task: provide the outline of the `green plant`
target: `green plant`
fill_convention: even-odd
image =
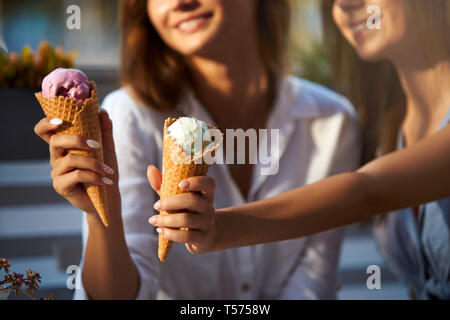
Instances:
[[[317,41],[313,41],[308,47],[293,46],[291,53],[294,60],[295,68],[295,74],[305,79],[330,87],[332,83],[331,78],[331,71],[324,45]]]
[[[36,300],[36,298],[30,294],[39,288],[39,283],[41,283],[41,278],[40,274],[31,270],[30,269],[26,270],[26,278],[24,278],[24,275],[16,272],[10,273],[8,269],[12,266],[6,258],[0,258],[0,273],[3,268],[4,272],[4,279],[0,281],[0,291],[6,291],[13,290],[18,298],[20,292],[33,300]],[[39,300],[53,300],[53,294],[49,298],[42,298]],[[28,288],[25,290],[23,289],[23,285]]]
[[[74,68],[74,60],[77,54],[76,51],[66,53],[60,45],[54,48],[46,41],[42,41],[39,46],[37,52],[33,52],[29,46],[25,46],[20,54],[13,52],[9,54],[0,51],[0,87],[24,87],[32,89],[39,89],[41,85],[43,78],[52,71],[57,68]]]

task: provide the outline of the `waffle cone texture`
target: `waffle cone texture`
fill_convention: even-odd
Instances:
[[[80,135],[88,139],[91,139],[102,143],[102,136],[99,113],[96,84],[91,81],[90,84],[91,92],[91,96],[82,103],[78,103],[71,98],[65,97],[44,97],[41,92],[35,94],[47,118],[52,119],[57,118],[63,120],[63,124],[58,129],[56,134]],[[104,225],[108,228],[109,224],[107,201],[107,190],[106,186],[99,186],[85,183],[83,185],[89,197],[97,211]],[[76,150],[69,150],[69,153],[94,158],[103,163],[103,147],[92,151]]]
[[[207,175],[211,165],[202,160],[207,156],[214,157],[217,149],[220,145],[221,141],[215,141],[215,146],[209,150],[204,150],[203,154],[198,157],[187,157],[180,146],[176,143],[168,133],[167,127],[168,128],[178,119],[170,118],[165,121],[164,127],[163,146],[163,164],[162,181],[160,195],[162,199],[187,192],[179,188],[178,186],[180,182],[188,178],[196,176],[203,176]],[[164,263],[173,244],[174,243],[160,235],[159,237],[158,254],[159,259]],[[171,213],[165,211],[161,211],[160,214],[165,215]],[[208,125],[211,130],[213,128]]]

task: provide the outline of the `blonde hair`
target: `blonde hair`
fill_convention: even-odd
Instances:
[[[392,65],[386,61],[371,63],[362,61],[341,34],[333,22],[332,13],[333,0],[322,0],[322,10],[326,45],[328,50],[333,73],[333,81],[337,90],[342,92],[353,102],[360,116],[363,138],[363,146],[362,163],[368,162],[373,159],[377,154],[382,155],[394,151],[397,147],[398,132],[403,121],[406,107],[406,99],[396,71]],[[427,45],[422,46],[425,59],[438,52],[443,57],[450,60],[450,38],[447,34],[450,30],[450,0],[434,0],[430,1],[418,0],[409,0],[407,9],[408,21],[414,21],[413,27],[415,33],[419,35],[418,41]],[[379,225],[386,223],[387,214],[376,216],[375,223]],[[431,38],[428,32],[434,32]],[[436,79],[437,86],[440,80]]]
[[[355,106],[359,114],[363,138],[363,149],[362,160],[364,164],[377,156],[394,151],[396,146],[398,131],[404,118],[406,106],[406,98],[396,71],[388,61],[367,62],[360,59],[354,50],[342,35],[334,23],[332,15],[333,0],[322,0],[322,11],[324,31],[324,42],[327,50],[332,71],[332,80],[335,89],[348,97]],[[424,57],[429,57],[432,53],[441,52],[442,57],[450,57],[450,38],[447,34],[450,30],[450,0],[434,0],[430,1],[416,0],[408,0],[407,13],[409,21],[415,21],[411,26],[416,34],[420,35],[419,41],[427,45],[422,45]],[[433,36],[428,35],[433,31]]]
[[[430,54],[438,52],[445,55],[445,57],[450,58],[450,39],[449,35],[450,29],[450,1],[446,0],[435,0],[431,1],[415,0],[408,0],[408,21],[414,21],[414,23],[411,27],[415,29],[415,33],[420,35],[420,41],[423,43],[427,43],[427,46],[422,46],[424,53],[428,58]],[[430,36],[430,32],[433,32],[432,36]]]

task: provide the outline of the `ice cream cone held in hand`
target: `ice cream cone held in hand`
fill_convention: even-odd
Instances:
[[[45,78],[42,85],[42,92],[36,93],[35,95],[48,119],[60,119],[64,121],[57,131],[56,134],[62,134],[79,135],[102,143],[102,132],[100,123],[96,84],[88,79],[84,73],[75,69],[56,69]],[[107,190],[105,186],[101,186],[88,184],[84,184],[87,193],[98,213],[104,225],[109,226],[107,199]],[[75,150],[70,150],[69,153],[83,156],[92,157],[103,163],[103,148],[101,147],[93,151]]]
[[[162,182],[160,191],[160,195],[162,199],[178,194],[185,193],[178,186],[180,182],[188,178],[196,176],[204,176],[208,173],[209,169],[212,164],[216,151],[222,142],[222,134],[217,130],[214,141],[212,139],[210,133],[212,127],[197,119],[183,117],[178,119],[170,118],[166,120],[164,125],[163,148],[163,161]],[[158,256],[161,261],[165,261],[173,243],[160,235],[159,237]],[[170,212],[160,211],[160,215],[170,214]]]

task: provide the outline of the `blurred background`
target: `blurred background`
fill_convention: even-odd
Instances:
[[[41,273],[43,282],[36,296],[47,296],[52,292],[56,299],[72,299],[73,291],[67,288],[67,281],[70,275],[66,271],[69,265],[78,265],[81,255],[81,213],[72,207],[52,189],[47,145],[33,134],[34,126],[44,115],[34,97],[42,76],[58,66],[75,66],[85,71],[89,78],[97,82],[100,98],[119,87],[119,30],[117,22],[117,0],[48,0],[44,1],[26,0],[7,1],[0,0],[0,51],[7,52],[0,61],[0,151],[0,257],[8,258],[12,266],[11,271],[24,273],[27,268]],[[341,254],[340,271],[342,285],[339,295],[339,299],[407,299],[407,290],[387,269],[376,247],[369,222],[348,227]],[[322,35],[320,16],[320,0],[298,0],[295,14],[292,51],[296,74],[307,79],[329,86],[331,82],[329,69],[321,43]],[[366,272],[368,265],[378,265],[381,269],[381,290],[369,290],[365,283],[369,276]],[[78,5],[81,9],[81,30],[69,30],[65,24],[69,15],[66,11],[70,5]],[[31,69],[30,64],[37,56],[41,56],[40,67]],[[19,127],[27,130],[18,132]]]

